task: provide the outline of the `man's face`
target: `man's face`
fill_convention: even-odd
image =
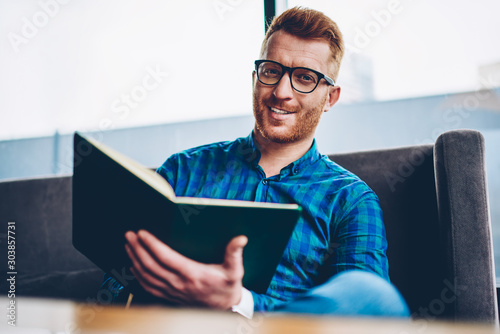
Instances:
[[[291,87],[289,73],[285,73],[279,82],[273,86],[264,85],[259,81],[254,71],[253,76],[253,106],[256,123],[255,129],[257,134],[268,140],[278,143],[292,143],[307,140],[312,140],[316,128],[323,112],[329,110],[338,99],[340,91],[339,87],[328,86],[323,79],[313,92],[306,94],[298,92]],[[330,49],[327,42],[320,40],[308,40],[297,37],[279,30],[270,37],[262,59],[272,60],[289,67],[306,67],[320,72],[329,76]]]

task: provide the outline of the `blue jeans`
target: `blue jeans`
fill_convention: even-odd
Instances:
[[[322,315],[355,316],[409,317],[409,310],[407,305],[403,298],[394,286],[382,278],[372,273],[358,270],[352,270],[339,273],[334,276],[327,282],[313,289],[306,295],[282,306],[275,310],[279,312],[304,313]]]

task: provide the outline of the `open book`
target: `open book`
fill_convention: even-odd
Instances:
[[[127,157],[94,140],[75,133],[74,140],[73,211],[73,246],[102,269],[115,277],[123,285],[131,263],[124,249],[126,241],[124,236],[127,231],[147,230],[175,250],[194,260],[205,263],[223,263],[226,244],[235,236],[245,235],[249,238],[243,254],[244,270],[243,286],[258,293],[265,293],[280,260],[301,212],[301,208],[295,204],[283,204],[200,198],[177,197],[168,182],[158,174]]]

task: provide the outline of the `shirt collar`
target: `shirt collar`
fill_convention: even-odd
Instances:
[[[298,174],[304,169],[311,165],[317,161],[321,158],[321,156],[317,148],[316,140],[313,138],[313,142],[309,150],[301,157],[287,166],[282,169],[280,175],[283,175],[284,170],[285,170],[292,175]]]
[[[241,138],[236,142],[239,142],[235,149],[235,154],[241,158],[244,161],[253,167],[257,167],[261,157],[261,154],[257,147],[253,137],[253,130],[249,136]]]
[[[290,174],[294,175],[299,173],[303,169],[319,160],[321,156],[317,148],[316,140],[313,138],[313,142],[309,150],[301,157],[295,161],[286,166],[281,169],[280,176],[282,177]],[[253,129],[250,134],[245,139],[244,137],[245,146],[249,148],[245,154],[246,160],[250,162],[253,166],[257,166],[260,160],[261,154],[257,146],[256,140],[253,134]]]

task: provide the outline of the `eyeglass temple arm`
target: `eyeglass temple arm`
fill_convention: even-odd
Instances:
[[[335,86],[335,84],[334,80],[329,77],[325,75],[323,75],[323,77],[327,83],[333,86]]]

